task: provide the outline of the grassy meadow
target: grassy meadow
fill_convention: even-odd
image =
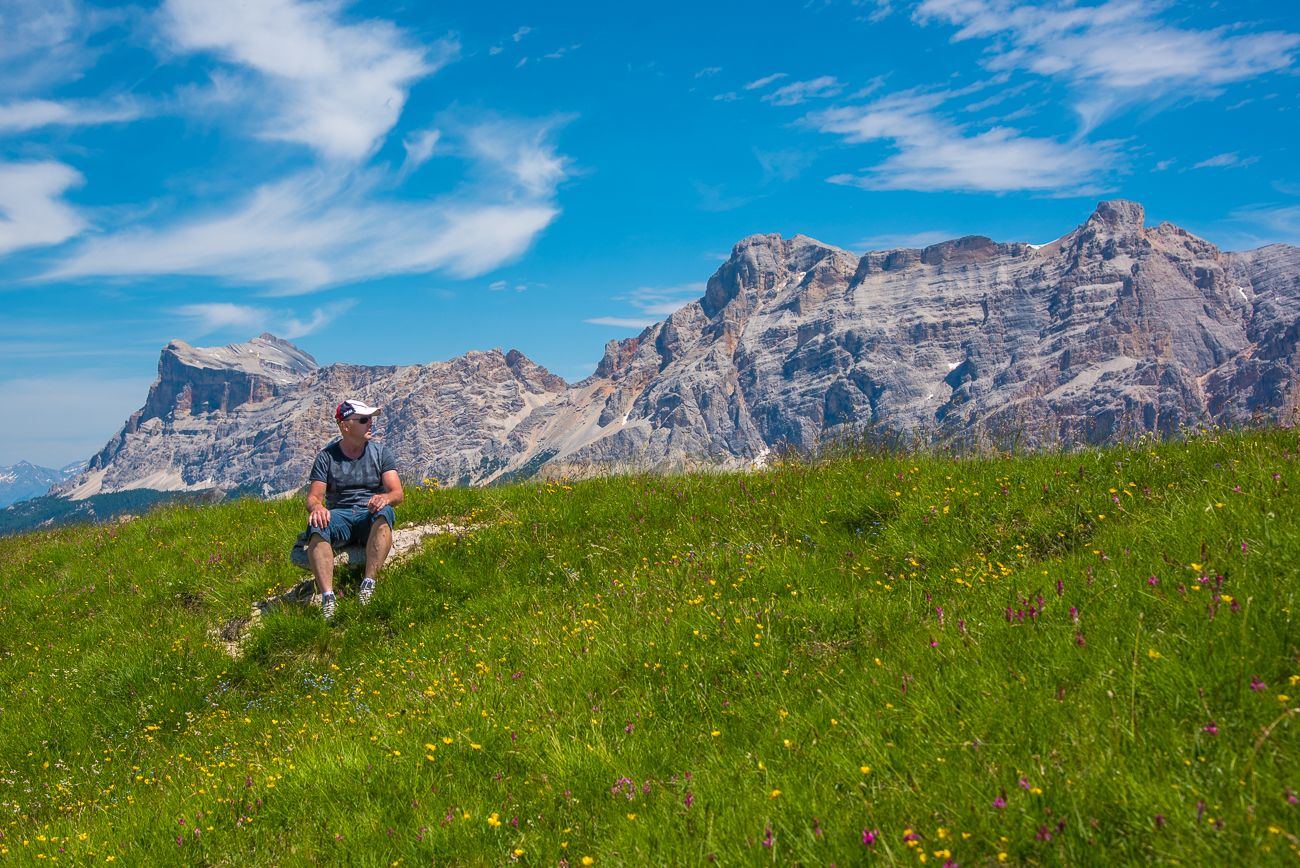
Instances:
[[[306,517],[301,501],[162,506],[126,524],[76,526],[0,538],[0,865],[706,866],[1297,865],[1300,854],[1300,638],[1293,624],[1300,579],[1296,430],[1274,429],[1112,450],[1005,457],[852,454],[775,466],[761,472],[540,481],[492,490],[410,489],[398,522],[448,519],[477,526],[462,538],[430,537],[419,554],[384,572],[371,607],[346,597],[332,626],[309,608],[268,615],[235,661],[209,631],[302,577],[286,556]]]

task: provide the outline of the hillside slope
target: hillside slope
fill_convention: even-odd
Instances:
[[[331,627],[311,609],[270,615],[233,661],[208,631],[302,575],[285,564],[286,547],[303,522],[302,503],[246,500],[205,509],[168,506],[125,524],[49,531],[0,541],[0,806],[5,816],[0,859],[24,866],[61,862],[167,865],[794,865],[1295,864],[1300,823],[1300,652],[1294,620],[1300,589],[1294,430],[1204,436],[1152,448],[975,460],[846,451],[838,458],[741,475],[636,476],[571,483],[561,479],[490,490],[412,491],[399,521],[452,518],[479,531],[429,540],[421,554],[384,574],[371,607],[346,598]]]

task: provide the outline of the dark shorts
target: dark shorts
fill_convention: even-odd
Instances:
[[[330,510],[330,523],[325,529],[308,526],[309,539],[312,534],[319,535],[336,549],[352,545],[366,546],[374,523],[381,518],[386,519],[390,529],[395,527],[395,514],[392,506],[387,506],[375,513],[371,513],[366,506],[335,509]]]

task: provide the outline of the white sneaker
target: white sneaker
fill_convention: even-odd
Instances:
[[[328,622],[332,620],[336,614],[338,605],[336,597],[334,593],[330,593],[322,596],[321,611],[323,619]]]
[[[373,597],[375,586],[375,579],[363,579],[358,595],[358,599],[363,606],[369,604]]]

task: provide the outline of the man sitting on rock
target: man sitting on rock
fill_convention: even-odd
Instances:
[[[322,615],[328,621],[336,614],[337,602],[333,588],[334,550],[339,547],[364,544],[366,549],[364,576],[358,596],[362,605],[368,604],[373,596],[377,573],[389,553],[395,517],[393,507],[404,499],[395,460],[380,442],[371,440],[375,416],[382,410],[357,401],[345,401],[337,407],[335,415],[341,436],[318,453],[309,476],[310,485],[306,500],[309,517],[308,559],[322,596]]]

